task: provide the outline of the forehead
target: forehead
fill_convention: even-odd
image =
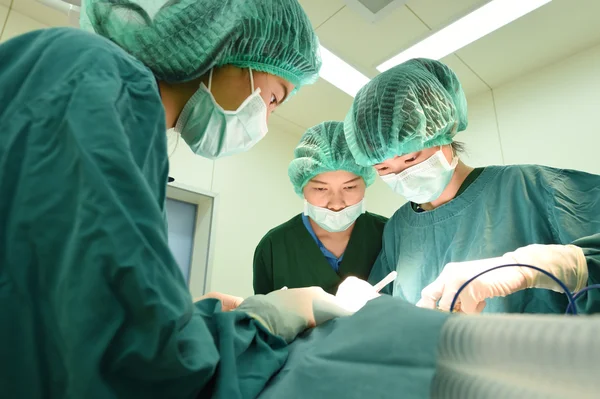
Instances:
[[[355,174],[347,171],[339,170],[338,171],[334,171],[322,173],[314,177],[311,181],[315,181],[315,180],[326,183],[330,184],[341,183],[349,181],[360,177]]]

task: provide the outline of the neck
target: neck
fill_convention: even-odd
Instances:
[[[165,82],[159,81],[158,84],[160,92],[161,98],[165,112],[166,121],[166,125],[167,129],[173,128],[175,125],[178,117],[183,107],[180,108],[177,99],[178,97],[173,86]]]
[[[347,241],[351,235],[351,234],[356,223],[355,221],[349,228],[344,231],[340,232],[330,232],[322,228],[309,217],[309,221],[313,230],[318,238],[322,241],[326,240],[331,241],[337,241],[341,242],[343,241]]]
[[[175,127],[177,121],[183,109],[188,101],[197,90],[204,77],[192,81],[176,84],[170,84],[159,80],[158,83],[161,98],[165,112],[167,129]]]
[[[451,180],[446,188],[442,193],[439,198],[427,204],[421,204],[421,206],[424,210],[429,211],[434,209],[449,202],[456,197],[456,195],[469,174],[475,169],[466,165],[460,160],[459,160]]]

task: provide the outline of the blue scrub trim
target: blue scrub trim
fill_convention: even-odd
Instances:
[[[302,218],[304,225],[317,244],[319,248],[325,257],[327,261],[336,272],[338,272],[340,264],[343,258],[343,254],[338,258],[325,247],[319,239],[313,229],[311,223],[310,225],[309,217],[302,213]]]

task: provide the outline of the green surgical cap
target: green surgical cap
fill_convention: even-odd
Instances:
[[[308,18],[297,0],[84,0],[82,6],[80,25],[84,29],[94,31],[119,45],[150,68],[158,79],[172,83],[189,81],[204,75],[213,67],[227,65],[253,69],[282,77],[296,86],[296,90],[303,85],[317,81],[321,63],[318,40]]]
[[[368,83],[359,91],[345,120],[344,126],[347,142],[358,164],[366,166],[371,166],[391,158],[433,147],[452,143],[454,134],[467,128],[467,102],[459,80],[452,70],[440,62],[427,59],[413,59],[382,73]]]
[[[367,187],[373,183],[376,177],[376,171],[371,167],[364,167],[357,165],[349,149],[345,138],[343,122],[327,121],[308,129],[303,135],[294,152],[294,158],[289,165],[288,174],[296,192],[299,196],[303,197],[303,190],[307,183],[316,176],[322,173],[341,170],[350,172],[363,178]]]

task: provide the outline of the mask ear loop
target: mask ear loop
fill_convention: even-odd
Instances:
[[[213,69],[212,67],[209,73],[208,90],[210,93],[211,91],[212,81],[213,73]]]
[[[254,86],[253,73],[252,68],[249,68],[250,77],[251,87],[251,94],[253,94],[255,90]]]

